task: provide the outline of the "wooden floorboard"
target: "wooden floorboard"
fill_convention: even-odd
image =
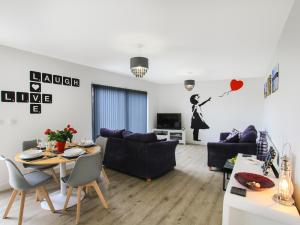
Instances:
[[[223,198],[224,194],[222,190],[222,174],[218,172],[209,171],[206,165],[207,159],[207,154],[206,147],[194,145],[178,145],[176,152],[176,157],[177,165],[175,169],[164,176],[149,182],[117,172],[112,170],[106,169],[110,182],[109,188],[105,190],[105,185],[100,186],[110,207],[109,209],[104,209],[95,192],[91,191],[87,197],[82,201],[80,224],[97,225],[171,225],[220,225],[221,221]],[[75,207],[68,209],[65,214],[57,213],[53,214],[40,208],[39,203],[35,202],[35,194],[32,192],[26,195],[23,223],[25,225],[60,225],[75,224]],[[0,219],[0,224],[9,225],[17,224],[17,218],[20,201],[19,195],[6,220]],[[11,192],[5,191],[0,194],[0,211],[2,217]],[[45,187],[51,192],[58,189],[57,185],[51,183]]]

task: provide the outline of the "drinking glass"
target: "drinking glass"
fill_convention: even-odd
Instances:
[[[55,151],[55,141],[50,141],[51,146],[51,150],[53,154]]]
[[[37,149],[39,149],[40,151],[41,147],[40,142],[41,144],[41,142],[39,138],[37,138],[36,141],[37,145]]]

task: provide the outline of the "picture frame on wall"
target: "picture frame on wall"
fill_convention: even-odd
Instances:
[[[279,64],[277,64],[277,65],[273,67],[272,72],[272,93],[276,92],[279,88]]]
[[[267,83],[268,82],[264,83],[264,98],[267,98]]]
[[[269,75],[267,81],[267,96],[268,96],[272,94],[272,77],[273,76]]]
[[[265,82],[264,84],[264,97],[266,98],[277,91],[279,88],[279,63],[277,63],[276,66],[274,66],[271,73],[267,78],[266,84]]]

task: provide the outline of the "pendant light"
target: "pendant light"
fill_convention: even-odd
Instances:
[[[195,85],[195,80],[185,80],[184,82],[184,86],[187,91],[189,91],[193,90],[193,89]]]
[[[148,58],[142,57],[132,57],[130,60],[130,67],[132,74],[136,76],[137,78],[141,78],[144,77],[148,70],[149,66],[149,62]]]

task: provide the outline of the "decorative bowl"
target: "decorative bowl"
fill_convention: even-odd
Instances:
[[[235,179],[242,185],[249,189],[256,191],[262,191],[266,189],[274,187],[275,185],[273,181],[266,177],[258,174],[243,172],[239,172],[234,175]]]

